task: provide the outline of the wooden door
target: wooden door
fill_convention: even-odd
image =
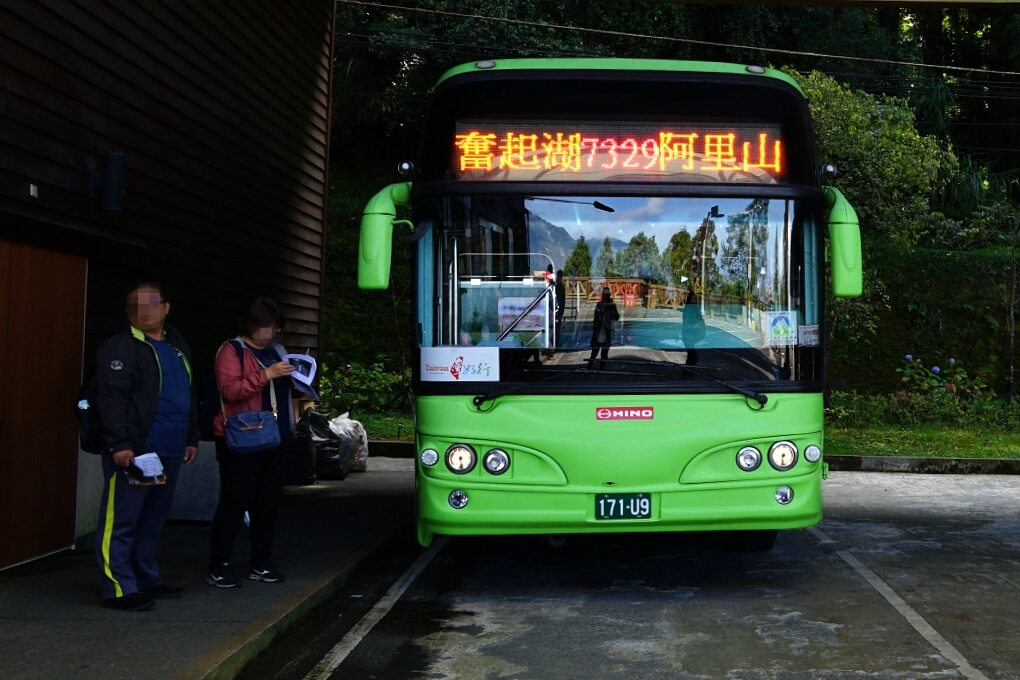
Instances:
[[[74,545],[78,450],[77,423],[72,411],[81,377],[86,277],[86,259],[81,257],[0,241],[0,569]]]

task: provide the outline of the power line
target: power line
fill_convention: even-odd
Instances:
[[[503,53],[518,53],[525,52],[529,54],[555,56],[598,56],[591,51],[575,51],[505,46],[495,46],[476,43],[456,42],[437,40],[422,33],[412,32],[400,36],[410,39],[406,42],[373,44],[372,48],[381,51],[406,51],[412,46],[409,41],[414,40],[413,47],[419,52],[448,55],[461,55],[474,56],[480,53],[488,54]],[[335,32],[334,43],[340,45],[362,46],[365,41],[378,37],[374,34],[349,32],[342,34]],[[425,45],[424,50],[421,44]]]
[[[399,10],[474,20],[482,20],[547,29],[566,30],[618,37],[637,38],[712,47],[732,48],[774,54],[845,60],[879,64],[972,73],[983,73],[1012,76],[1020,76],[1020,72],[1004,71],[967,67],[925,64],[921,63],[851,56],[778,49],[663,36],[582,27],[447,11],[370,2],[366,0],[336,0],[340,3],[356,5],[387,10]]]

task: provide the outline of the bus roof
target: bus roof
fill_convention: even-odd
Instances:
[[[766,77],[783,81],[803,94],[802,90],[793,78],[778,70],[766,67],[719,62],[645,59],[614,58],[564,57],[560,58],[530,58],[481,60],[453,67],[443,74],[436,83],[436,87],[449,80],[468,73],[544,70],[577,71],[630,71],[718,74]]]

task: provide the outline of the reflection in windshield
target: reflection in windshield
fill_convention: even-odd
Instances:
[[[798,280],[805,257],[814,257],[815,242],[794,231],[796,201],[764,198],[727,199],[650,197],[477,196],[439,199],[429,212],[433,223],[435,292],[422,291],[439,304],[420,306],[426,345],[477,345],[510,348],[531,366],[566,367],[588,364],[591,369],[628,371],[626,361],[663,361],[710,368],[724,351],[727,379],[776,380],[790,373],[795,346],[818,346],[816,282]],[[753,362],[741,359],[749,352],[758,357]]]

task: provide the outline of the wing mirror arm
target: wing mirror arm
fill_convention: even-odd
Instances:
[[[395,224],[410,227],[413,231],[414,226],[409,220],[396,220],[397,206],[408,207],[410,203],[411,182],[405,182],[388,185],[369,200],[363,212],[360,229],[358,271],[358,284],[361,289],[380,290],[388,288],[392,254],[392,231]]]

